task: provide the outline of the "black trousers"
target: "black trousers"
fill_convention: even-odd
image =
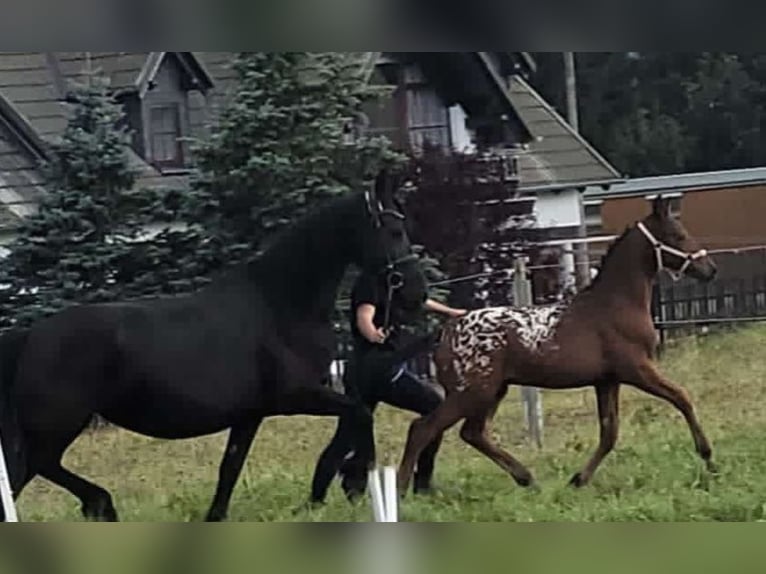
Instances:
[[[442,396],[433,385],[422,381],[398,364],[392,364],[391,353],[384,350],[374,350],[356,354],[349,362],[344,373],[344,384],[348,394],[356,394],[373,413],[380,402],[423,415],[431,413],[442,402]],[[352,463],[353,451],[353,427],[341,418],[331,441],[320,456],[317,463],[312,483],[311,501],[323,502],[330,485],[335,476],[340,473],[342,477],[342,487],[349,498],[363,494],[367,483],[367,472]],[[430,489],[434,466],[434,461],[441,442],[441,436],[425,448],[419,459],[414,479],[414,488],[417,493]]]

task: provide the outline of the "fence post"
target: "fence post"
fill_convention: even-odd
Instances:
[[[531,439],[541,448],[543,437],[543,422],[541,398],[539,389],[532,387],[521,387],[521,393],[526,425]],[[526,257],[520,256],[514,259],[514,279],[513,284],[515,305],[521,307],[529,307],[533,305],[532,288],[528,273]]]

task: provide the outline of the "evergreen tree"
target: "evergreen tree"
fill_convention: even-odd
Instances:
[[[354,137],[348,129],[360,115],[364,102],[381,95],[380,89],[369,85],[361,75],[359,63],[345,53],[315,53],[297,52],[279,53],[249,52],[240,54],[234,63],[238,84],[208,139],[193,149],[200,175],[194,180],[188,219],[201,228],[200,250],[194,256],[206,258],[210,268],[251,257],[277,232],[325,199],[361,187],[385,162],[398,160],[384,137]]]
[[[91,75],[87,84],[75,86],[70,95],[71,113],[68,125],[60,140],[52,144],[49,163],[45,167],[48,185],[37,212],[24,220],[13,243],[8,246],[10,254],[0,267],[0,282],[3,286],[0,326],[23,325],[75,302],[113,300],[120,297],[123,284],[120,277],[120,268],[131,248],[130,241],[147,221],[147,198],[138,199],[132,192],[135,178],[126,153],[129,136],[123,125],[123,109],[110,95],[107,83],[101,76]]]
[[[652,53],[647,52],[611,53],[577,53],[578,89],[581,131],[622,172],[634,177],[676,173],[762,166],[766,160],[766,59],[762,54],[714,52]],[[561,110],[565,109],[563,70],[560,53],[537,53],[539,71],[533,81],[545,97]]]

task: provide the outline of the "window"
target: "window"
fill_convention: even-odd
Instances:
[[[149,123],[151,159],[153,163],[161,167],[183,167],[184,163],[182,143],[178,140],[181,136],[179,107],[176,103],[150,107]]]
[[[423,85],[416,85],[407,87],[407,113],[411,145],[417,149],[422,149],[425,144],[447,148],[451,146],[451,136],[449,116],[449,111],[443,103],[434,89]]]
[[[602,217],[601,212],[602,202],[598,201],[599,202],[586,202],[584,206],[585,214],[585,220],[588,236],[592,236],[600,234],[603,232],[602,224]]]
[[[670,212],[673,217],[680,218],[681,216],[681,204],[682,196],[675,196],[670,198]]]

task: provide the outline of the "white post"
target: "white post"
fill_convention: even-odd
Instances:
[[[2,442],[0,439],[0,495],[5,517],[5,522],[18,522],[18,518],[13,496],[4,453],[2,446]]]
[[[383,476],[384,496],[387,522],[398,522],[398,503],[396,478],[396,469],[393,467],[385,467],[383,470]]]
[[[521,392],[526,424],[531,438],[538,447],[542,447],[543,427],[542,405],[539,390],[533,387],[522,387]],[[517,257],[514,262],[514,293],[515,305],[521,307],[531,307],[533,302],[531,283],[528,276],[527,261],[526,257]]]
[[[568,290],[572,287],[576,285],[576,268],[574,247],[572,242],[568,242],[563,245],[562,249],[561,284],[564,291]]]
[[[375,522],[386,522],[386,512],[383,491],[381,485],[380,475],[377,469],[376,469],[369,472],[369,486],[374,518]]]
[[[382,471],[382,483],[381,480],[381,471],[376,469],[369,472],[369,488],[374,518],[376,522],[398,522],[398,501],[396,481],[396,469],[393,467],[385,467]]]

